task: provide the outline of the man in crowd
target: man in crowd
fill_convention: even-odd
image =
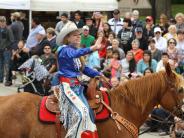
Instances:
[[[117,9],[116,8],[113,12],[113,18],[109,19],[109,21],[108,22],[111,27],[111,30],[117,35],[120,30],[122,29],[123,24],[123,20],[124,19],[120,18],[120,11]]]
[[[92,44],[93,46],[93,44],[95,40],[95,38],[91,35],[89,33],[89,27],[87,26],[83,26],[83,30],[82,28],[83,32],[81,36],[81,46],[84,47],[90,47]]]
[[[33,18],[32,21],[32,28],[28,36],[26,43],[26,48],[30,49],[34,47],[38,44],[38,41],[36,39],[36,34],[40,31],[45,30],[41,24],[40,23],[39,19],[37,18]]]
[[[68,22],[69,21],[68,16],[68,14],[67,13],[63,13],[62,15],[61,13],[61,21],[60,21],[56,24],[55,31],[55,32],[57,36],[62,29]]]
[[[11,48],[14,41],[14,39],[13,34],[11,29],[7,27],[6,22],[6,18],[4,16],[0,16],[0,83],[3,83],[4,77],[4,71],[6,75],[5,76],[5,86],[9,86],[12,85],[10,74],[11,71],[10,70],[11,52]]]

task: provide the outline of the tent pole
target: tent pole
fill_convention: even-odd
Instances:
[[[31,26],[32,22],[32,10],[29,10],[29,34],[31,30],[31,28],[32,24]]]

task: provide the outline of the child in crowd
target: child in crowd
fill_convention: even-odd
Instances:
[[[118,77],[119,79],[120,75],[121,66],[120,61],[120,55],[118,50],[114,50],[113,53],[113,57],[110,63],[109,69],[110,67],[111,71],[111,77]]]
[[[25,42],[22,40],[21,39],[18,43],[18,49],[16,50],[12,50],[12,59],[11,57],[12,63],[12,79],[16,79],[16,71],[18,71],[18,67],[24,63],[29,57],[29,55],[26,51],[25,53],[24,50]]]

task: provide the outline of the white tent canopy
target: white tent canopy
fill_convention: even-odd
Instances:
[[[74,11],[78,10],[83,11],[111,11],[117,8],[118,8],[118,4],[116,0],[0,0],[0,9],[15,9],[22,10],[41,11]]]
[[[118,8],[118,2],[117,4],[116,0],[31,0],[31,5],[30,9],[33,11],[74,11],[78,10],[83,11],[110,11],[115,9]]]
[[[12,9],[25,10],[29,10],[30,8],[30,0],[0,0],[0,9]]]

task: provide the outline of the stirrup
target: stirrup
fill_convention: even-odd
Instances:
[[[92,131],[87,130],[83,132],[82,131],[81,138],[99,138],[98,135],[97,131],[92,132]]]

